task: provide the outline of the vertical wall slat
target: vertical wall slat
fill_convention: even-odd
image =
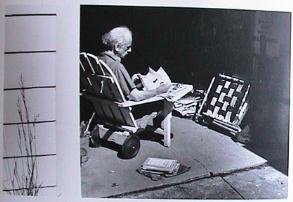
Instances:
[[[37,116],[36,122],[50,121],[55,120],[56,116],[55,109],[55,88],[38,88],[32,89],[24,90],[26,103],[29,113],[29,121],[25,117],[25,108],[22,101],[21,94],[21,90],[10,90],[4,92],[4,124],[11,123],[17,123],[21,122],[20,118],[18,113],[17,100],[20,99],[21,107],[24,119],[24,122],[34,122],[34,117]]]
[[[25,155],[25,148],[23,144],[22,144],[20,149],[18,144],[21,142],[25,142],[23,137],[20,141],[19,136],[19,132],[21,136],[22,134],[23,136],[23,127],[26,132],[28,130],[28,126],[32,130],[32,134],[35,138],[36,148],[36,154],[56,154],[56,140],[55,136],[56,124],[55,122],[48,122],[50,123],[30,124],[26,124],[20,125],[22,124],[14,125],[4,125],[3,128],[4,153],[3,154],[4,157],[19,156]],[[44,142],[46,145],[50,145],[48,146],[44,146]]]
[[[56,156],[52,155],[54,156],[44,156],[36,157],[37,161],[38,174],[37,179],[38,177],[38,184],[41,186],[52,186],[56,185],[56,169],[51,165],[56,165]],[[14,170],[12,170],[14,164],[15,164],[16,161],[18,165],[24,165],[23,167],[19,166],[17,168],[19,176],[20,175],[24,174],[28,171],[27,166],[26,168],[28,158],[14,158],[10,159],[5,159],[3,160],[4,164],[4,180],[3,178],[4,189],[12,189],[16,187],[18,187],[11,184],[11,178],[13,175]],[[52,168],[50,169],[47,168]]]
[[[21,74],[24,81],[24,87],[50,86],[56,86],[55,75],[56,57],[56,53],[51,52],[49,53],[42,53],[12,54],[6,54],[4,60],[5,58],[5,68],[4,87],[5,89],[10,88],[18,88],[20,87],[18,82],[20,79]]]
[[[56,51],[56,16],[18,16],[14,17],[5,17],[5,52],[35,51]]]

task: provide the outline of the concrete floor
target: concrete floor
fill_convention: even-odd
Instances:
[[[282,199],[287,198],[288,187],[287,177],[280,172],[269,166],[261,166],[261,167],[245,170],[221,176],[199,179],[194,181],[173,186],[170,186],[153,190],[126,194],[118,196],[116,197],[121,198],[144,199]]]
[[[266,192],[261,190],[253,195],[245,195],[245,192],[241,193],[237,190],[242,188],[250,193],[249,188],[253,189],[253,186],[261,186],[265,182],[269,183],[266,178],[271,175],[275,176],[277,174],[269,171],[273,168],[264,169],[263,176],[260,178],[263,182],[257,183],[254,179],[252,171],[259,166],[265,165],[267,161],[246,149],[242,145],[231,140],[231,138],[215,131],[211,130],[192,121],[173,117],[172,122],[172,132],[174,135],[172,139],[171,147],[167,148],[162,145],[161,141],[155,135],[151,134],[141,137],[141,148],[139,153],[135,158],[128,160],[122,159],[117,156],[117,148],[109,146],[108,147],[88,148],[87,140],[82,140],[81,146],[87,149],[88,155],[88,161],[82,165],[81,169],[82,187],[82,196],[94,198],[107,197],[146,198],[212,198],[216,199],[229,198],[264,198]],[[163,179],[159,181],[153,181],[146,177],[139,174],[136,170],[143,162],[148,157],[157,157],[175,159],[179,160],[183,164],[192,167],[189,171],[181,175]],[[284,198],[287,194],[287,177],[281,173],[277,173],[283,178],[279,197],[273,196],[268,198]],[[178,196],[168,194],[164,195],[160,190],[167,188],[171,194],[178,189],[183,190]],[[241,177],[245,179],[247,175],[250,176],[250,187],[244,188],[248,181],[239,182]],[[216,189],[208,191],[204,187],[212,186]],[[147,191],[155,189],[160,192],[155,193]],[[246,173],[242,170],[250,170]],[[279,177],[273,179],[282,179]],[[137,192],[142,195],[136,195]]]

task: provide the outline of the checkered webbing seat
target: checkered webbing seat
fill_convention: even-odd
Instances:
[[[243,118],[248,108],[247,98],[250,88],[250,84],[241,79],[229,76],[223,74],[219,74],[219,75],[213,78],[210,84],[204,99],[198,113],[203,119],[208,120],[207,122],[210,123],[216,124],[216,125],[228,130],[230,133],[235,135],[236,133],[241,131],[240,125]]]

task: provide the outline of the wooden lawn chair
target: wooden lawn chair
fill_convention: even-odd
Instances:
[[[140,142],[138,137],[136,134],[139,128],[137,123],[131,111],[134,105],[156,101],[159,99],[152,99],[139,102],[127,101],[124,96],[120,86],[115,76],[110,68],[101,60],[91,54],[82,52],[80,55],[80,71],[81,91],[81,95],[90,101],[95,109],[95,116],[97,120],[97,125],[100,138],[105,140],[112,141],[122,146],[121,153],[124,158],[133,158],[138,153],[140,146]],[[171,113],[168,113],[163,121],[164,129],[158,128],[155,132],[159,133],[164,135],[164,146],[170,146],[171,139],[170,135],[171,125]]]

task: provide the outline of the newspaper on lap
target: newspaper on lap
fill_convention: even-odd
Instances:
[[[138,74],[134,74],[132,78],[133,80],[138,79],[141,81],[144,90],[151,90],[156,88],[163,84],[171,84],[171,81],[168,75],[162,67],[161,67],[156,71],[149,67],[149,70],[147,74],[146,75]]]
[[[147,74],[146,75],[138,74],[134,74],[132,78],[134,80],[140,80],[144,90],[151,90],[156,88],[163,84],[171,84],[171,80],[170,78],[163,68],[161,67],[156,71],[149,67],[149,70]],[[172,85],[169,90],[165,93],[158,95],[168,100],[169,101],[173,101],[174,96],[176,96],[177,92],[181,90],[183,87],[183,85],[176,83],[172,83]]]

